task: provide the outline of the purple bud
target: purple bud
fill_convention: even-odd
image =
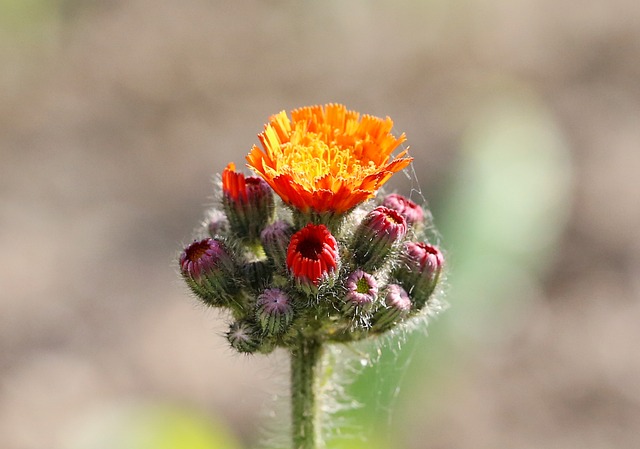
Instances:
[[[404,196],[397,194],[390,194],[383,200],[382,205],[390,209],[395,210],[403,216],[409,226],[412,226],[423,222],[424,218],[424,213],[422,207]]]
[[[232,347],[239,352],[244,353],[254,353],[259,349],[261,342],[257,328],[250,322],[246,320],[242,320],[232,323],[226,335],[227,339]]]
[[[193,292],[206,302],[212,305],[223,305],[229,294],[234,291],[233,275],[236,269],[234,261],[229,252],[222,242],[216,239],[208,238],[199,241],[195,241],[181,253],[179,261],[181,273],[186,282]]]
[[[360,269],[358,269],[350,274],[347,279],[345,285],[347,292],[345,296],[345,302],[343,311],[349,313],[360,311],[368,311],[372,306],[377,297],[378,289],[377,283],[374,277]]]
[[[263,248],[268,257],[272,260],[275,267],[282,271],[286,271],[286,261],[289,244],[294,233],[293,227],[287,221],[279,220],[267,226],[261,233],[260,237]]]
[[[372,330],[381,332],[390,329],[396,323],[407,317],[411,308],[411,301],[406,291],[400,285],[394,284],[390,284],[385,288],[384,305],[374,314]]]
[[[389,284],[386,289],[385,300],[385,305],[389,308],[393,309],[401,313],[406,313],[410,310],[411,306],[411,302],[409,297],[407,293],[400,285],[394,284]]]
[[[294,311],[289,298],[285,292],[277,288],[271,288],[264,291],[258,298],[256,304],[256,317],[263,331],[268,335],[278,335],[284,333],[290,325],[293,319]]]
[[[221,211],[217,209],[213,209],[208,212],[207,217],[205,220],[205,225],[209,234],[212,238],[224,235],[228,231],[229,227],[229,223],[225,214]]]
[[[392,251],[396,249],[405,236],[407,228],[405,219],[396,211],[383,206],[379,206],[370,212],[356,230],[352,246],[354,257],[357,263],[364,268],[370,271],[374,271],[380,268],[384,265]]]

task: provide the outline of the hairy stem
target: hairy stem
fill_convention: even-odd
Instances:
[[[299,343],[291,351],[291,397],[292,427],[293,449],[319,449],[319,409],[316,395],[318,382],[318,373],[322,351],[322,344],[315,339],[300,338]]]

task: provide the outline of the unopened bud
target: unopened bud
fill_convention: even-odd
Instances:
[[[433,291],[438,282],[444,261],[443,255],[438,248],[427,243],[421,242],[406,242],[401,257],[402,263],[396,271],[396,276],[405,289],[408,291],[413,303],[418,310],[422,308]]]
[[[411,301],[405,289],[396,284],[388,284],[384,293],[384,305],[374,314],[372,330],[382,332],[391,328],[396,323],[401,321],[408,316],[411,308]]]
[[[277,288],[271,288],[266,290],[258,296],[256,304],[256,316],[262,330],[269,335],[278,335],[284,333],[291,324],[294,315],[294,311],[289,298],[285,292]]]
[[[310,223],[292,236],[287,252],[286,264],[297,285],[305,292],[309,294],[316,293],[321,282],[328,279],[337,272],[339,258],[337,242],[326,226],[321,224],[315,225]]]
[[[219,306],[224,304],[228,297],[235,289],[233,278],[236,269],[234,261],[226,246],[220,240],[209,238],[191,243],[181,254],[179,261],[181,273],[191,290],[208,304]]]
[[[209,211],[205,220],[205,225],[207,230],[209,234],[212,238],[222,236],[228,232],[229,227],[229,223],[227,217],[221,210],[213,209]]]
[[[399,194],[391,194],[386,196],[382,203],[383,206],[397,211],[404,217],[409,226],[413,226],[422,223],[424,219],[424,212],[421,206],[407,198]]]
[[[370,271],[374,271],[382,267],[387,260],[392,251],[397,248],[400,243],[405,236],[407,228],[405,219],[396,211],[380,205],[368,214],[356,230],[352,246],[354,257],[357,263],[364,268]]]
[[[253,353],[257,351],[261,344],[260,336],[258,330],[254,324],[247,320],[240,320],[233,323],[226,334],[227,339],[232,347],[239,352],[244,353]]]
[[[263,248],[268,257],[273,261],[274,266],[278,269],[285,269],[288,248],[293,234],[293,228],[287,221],[279,220],[265,227],[260,236]]]
[[[264,180],[258,177],[246,177],[241,173],[236,172],[234,163],[230,163],[222,173],[222,185],[223,193],[222,204],[230,224],[231,230],[237,235],[250,241],[254,241],[258,239],[262,230],[274,215],[274,199],[272,190]]]
[[[243,277],[250,288],[251,288],[255,291],[260,291],[270,284],[273,274],[272,270],[273,270],[266,260],[257,260],[259,261],[248,262],[243,265],[242,269],[243,273]]]

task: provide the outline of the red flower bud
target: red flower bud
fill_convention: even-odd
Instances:
[[[315,225],[310,223],[292,236],[288,249],[286,263],[289,270],[301,287],[311,292],[315,291],[322,279],[337,271],[339,255],[337,242],[326,226],[321,224]]]
[[[274,203],[273,192],[267,183],[259,177],[246,177],[241,173],[236,172],[234,163],[229,163],[222,174],[222,185],[223,193],[222,204],[230,224],[231,230],[240,237],[255,241],[259,236],[261,231],[271,219],[274,213]]]

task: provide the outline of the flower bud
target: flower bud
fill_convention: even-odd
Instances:
[[[309,224],[293,235],[288,247],[286,263],[289,270],[300,288],[308,294],[316,293],[318,287],[322,280],[328,278],[337,271],[339,259],[337,242],[326,226],[309,223]]]
[[[364,219],[356,230],[352,246],[354,258],[358,264],[368,271],[374,271],[383,266],[391,252],[396,249],[406,234],[406,221],[397,211],[381,206],[379,206],[370,212]]]
[[[239,352],[244,353],[253,353],[257,351],[261,345],[261,341],[258,330],[254,324],[247,320],[240,320],[233,323],[226,334],[226,337],[232,347]]]
[[[229,223],[227,218],[225,214],[221,211],[217,209],[213,209],[208,212],[204,223],[209,235],[213,238],[224,235],[228,231],[229,227]]]
[[[207,303],[218,306],[224,304],[228,297],[235,289],[233,278],[236,268],[231,254],[222,242],[216,239],[206,238],[199,241],[195,241],[181,253],[179,261],[181,273],[186,282],[193,292]]]
[[[273,273],[270,264],[265,260],[259,260],[257,261],[247,262],[242,266],[243,277],[250,288],[257,292],[263,289],[271,282]]]
[[[417,310],[422,308],[433,291],[439,279],[444,259],[442,254],[438,248],[427,243],[421,242],[406,242],[401,256],[402,263],[396,272],[396,276],[405,289],[407,289]]]
[[[289,298],[285,292],[277,288],[271,288],[266,290],[258,296],[256,304],[256,316],[262,330],[269,335],[278,335],[284,333],[291,324],[294,315],[294,311]]]
[[[395,210],[403,216],[410,227],[421,223],[424,221],[424,213],[422,207],[409,199],[399,194],[391,194],[386,196],[382,203],[384,207]]]
[[[287,253],[293,230],[292,226],[286,221],[282,220],[279,220],[265,227],[260,236],[263,248],[268,257],[272,260],[275,267],[279,269],[285,267],[287,257]]]
[[[258,239],[262,230],[271,219],[275,211],[273,192],[267,183],[259,177],[246,177],[241,173],[236,172],[234,163],[230,163],[222,173],[222,187],[223,193],[222,204],[230,224],[231,230],[240,237],[253,241]]]
[[[359,268],[347,277],[345,285],[347,292],[344,299],[343,311],[348,314],[358,313],[360,311],[369,311],[377,297],[378,291],[377,283],[374,277]]]
[[[384,299],[384,305],[374,314],[372,330],[381,332],[390,329],[396,323],[407,317],[411,308],[411,301],[405,289],[396,284],[388,284],[385,290]]]

